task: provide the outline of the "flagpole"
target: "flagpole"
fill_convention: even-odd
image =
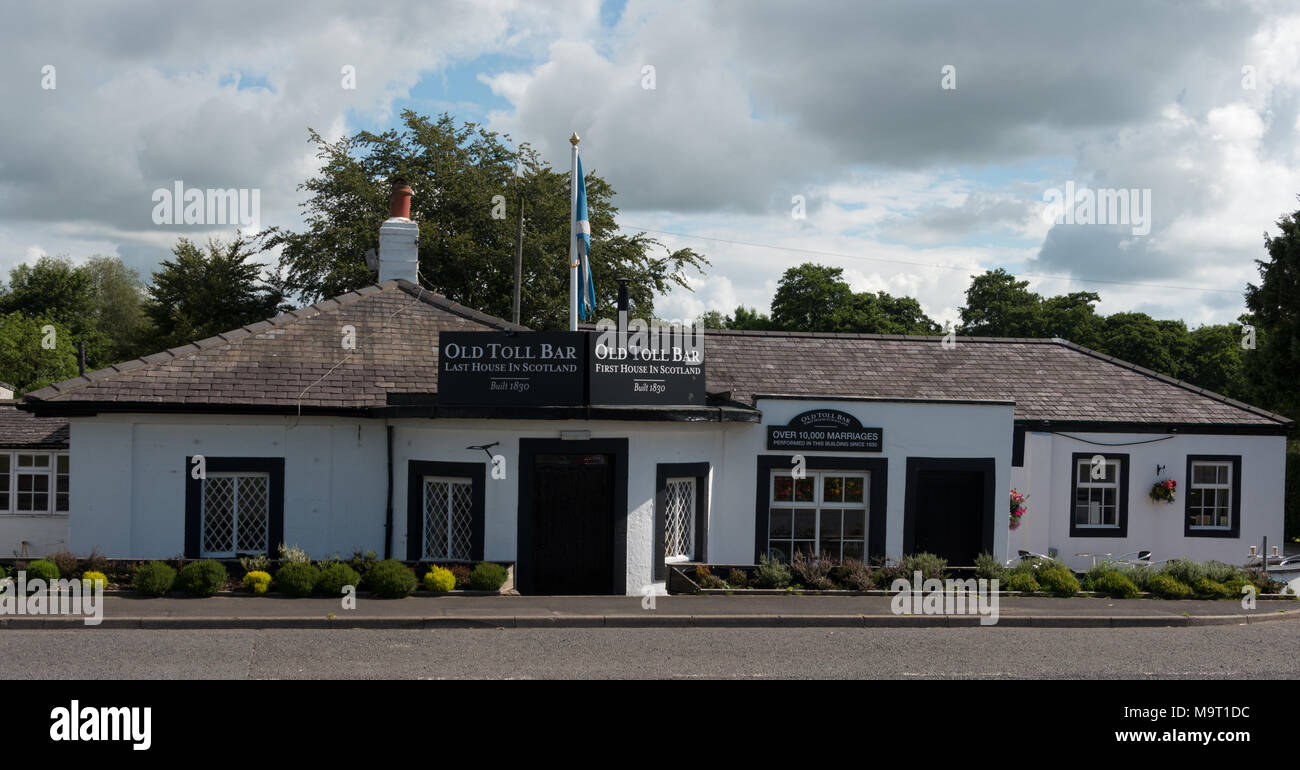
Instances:
[[[579,136],[574,132],[570,138],[571,148],[571,203],[569,245],[570,299],[570,314],[569,331],[577,331],[578,325],[578,264],[575,227],[578,186],[581,182],[577,177],[578,150]]]

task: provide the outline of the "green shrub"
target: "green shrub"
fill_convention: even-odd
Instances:
[[[873,579],[871,570],[861,561],[850,559],[833,568],[830,576],[836,585],[847,590],[864,591],[873,589],[875,585]]]
[[[1226,586],[1222,583],[1207,578],[1198,579],[1191,587],[1193,593],[1197,596],[1203,598],[1226,598],[1231,596]]]
[[[220,562],[210,559],[190,563],[183,566],[176,577],[175,588],[193,596],[211,596],[224,587],[227,577],[226,568]]]
[[[1116,598],[1129,599],[1135,598],[1140,594],[1140,590],[1136,584],[1124,574],[1117,570],[1111,569],[1093,577],[1090,573],[1089,578],[1090,589]]]
[[[1244,596],[1242,589],[1248,585],[1254,585],[1249,580],[1243,577],[1239,577],[1230,580],[1224,583],[1225,598],[1240,598]]]
[[[975,558],[975,579],[980,579],[1005,581],[1008,570],[1002,562],[990,553],[981,553]]]
[[[1129,565],[1120,569],[1121,574],[1128,578],[1143,591],[1150,591],[1151,580],[1155,575],[1161,574],[1158,568],[1147,565]]]
[[[1064,567],[1054,565],[1039,569],[1035,578],[1042,588],[1058,596],[1072,596],[1079,592],[1080,588],[1079,582],[1073,573]]]
[[[479,591],[499,591],[506,581],[508,576],[507,568],[499,564],[488,562],[481,562],[471,571],[470,584],[472,589]]]
[[[334,562],[319,568],[319,576],[314,586],[315,593],[326,596],[335,597],[341,596],[345,586],[351,586],[356,587],[360,581],[360,575],[348,565],[341,562]]]
[[[453,590],[456,584],[456,578],[450,570],[433,565],[423,579],[423,584],[427,591],[438,593],[444,593]]]
[[[1186,586],[1190,586],[1199,580],[1208,577],[1208,570],[1204,565],[1186,558],[1178,558],[1167,561],[1161,571]]]
[[[48,556],[47,560],[55,564],[58,569],[59,577],[63,577],[72,578],[78,571],[79,561],[77,557],[68,550],[64,549]]]
[[[303,597],[310,596],[320,578],[320,572],[318,568],[308,562],[289,562],[280,568],[275,574],[275,586],[280,593],[290,597]]]
[[[52,561],[44,559],[38,559],[28,563],[25,568],[27,580],[40,579],[47,581],[47,582],[56,580],[60,578],[61,574],[57,565]]]
[[[1264,572],[1258,568],[1251,568],[1244,571],[1245,573],[1244,577],[1254,585],[1259,593],[1279,593],[1284,584],[1271,578],[1265,576]]]
[[[725,582],[730,588],[744,588],[748,587],[750,580],[748,573],[745,570],[737,568],[732,568],[729,572]]]
[[[371,569],[366,579],[370,591],[382,598],[400,598],[410,595],[416,589],[417,581],[412,570],[400,561],[395,559],[388,559],[376,563]]]
[[[1185,598],[1191,594],[1190,588],[1166,572],[1162,572],[1152,577],[1150,583],[1150,591],[1161,598],[1172,599]]]
[[[796,551],[791,563],[791,568],[795,581],[807,589],[814,590],[828,590],[835,587],[829,576],[831,571],[835,567],[835,563],[829,559],[814,555]]]
[[[943,580],[947,566],[947,559],[931,553],[922,552],[905,556],[901,561],[905,579],[911,581],[914,577],[914,573],[919,570],[923,581],[933,578]]]
[[[242,581],[244,587],[254,594],[265,594],[268,590],[270,586],[272,578],[268,572],[260,570],[254,570],[245,574]]]
[[[4,579],[4,578],[8,577],[8,569],[4,565],[0,565],[0,579]]]
[[[1010,591],[1029,592],[1037,592],[1040,587],[1033,573],[1022,571],[1012,571],[1006,581],[1006,590]]]
[[[133,586],[136,591],[145,595],[158,596],[164,596],[172,587],[176,578],[176,571],[168,565],[160,561],[153,561],[138,567],[134,577]]]
[[[370,571],[378,561],[378,557],[374,551],[368,551],[363,553],[359,551],[355,551],[349,561],[350,566],[360,575],[361,583],[361,587],[369,588],[366,582],[366,577]]]
[[[761,555],[755,573],[755,585],[762,589],[782,589],[788,587],[791,581],[791,573],[788,567],[778,560],[766,555]]]
[[[1205,563],[1206,577],[1213,582],[1222,583],[1226,583],[1234,579],[1243,578],[1245,575],[1245,571],[1239,567],[1216,560],[1212,560]]]

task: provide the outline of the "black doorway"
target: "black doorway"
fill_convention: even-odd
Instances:
[[[526,439],[521,441],[520,501],[517,582],[521,594],[558,595],[625,593],[626,533],[626,440],[560,441]]]
[[[992,552],[995,520],[993,503],[994,465],[992,459],[909,458],[904,528],[904,552],[909,553],[928,552],[944,557],[953,566],[971,566],[980,552]]]

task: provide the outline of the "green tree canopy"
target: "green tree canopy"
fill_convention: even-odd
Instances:
[[[1256,324],[1256,350],[1246,352],[1247,375],[1259,403],[1294,419],[1300,418],[1300,344],[1300,210],[1280,218],[1277,224],[1281,232],[1277,237],[1263,236],[1269,260],[1256,260],[1261,283],[1248,285],[1245,294],[1246,304]]]
[[[409,110],[403,112],[403,127],[377,135],[365,131],[331,144],[314,132],[310,134],[324,163],[321,173],[300,186],[309,193],[304,232],[267,231],[265,247],[284,246],[281,257],[287,288],[313,300],[358,288],[374,281],[364,263],[364,252],[378,246],[378,231],[387,214],[392,178],[403,177],[414,189],[411,217],[420,225],[419,268],[423,282],[451,299],[501,317],[511,317],[516,218],[521,198],[525,211],[521,322],[537,329],[567,328],[569,287],[568,250],[570,199],[569,172],[551,170],[527,144],[511,152],[497,135],[468,122],[458,126],[448,114],[433,120]],[[686,273],[708,263],[689,248],[671,252],[645,234],[619,235],[610,184],[588,169],[585,180],[592,239],[592,267],[597,298],[596,317],[614,317],[619,277],[628,279],[632,315],[653,318],[653,296],[676,286],[689,289]]]
[[[261,280],[262,266],[249,260],[257,253],[248,240],[237,235],[230,243],[211,238],[205,249],[182,237],[173,249],[173,259],[164,261],[154,274],[146,310],[156,329],[155,348],[160,349],[177,346],[212,336],[274,315],[287,308],[281,288],[273,281]]]
[[[17,311],[0,315],[0,378],[21,392],[28,392],[78,375],[78,368],[74,337],[67,328],[50,319],[29,317]]]

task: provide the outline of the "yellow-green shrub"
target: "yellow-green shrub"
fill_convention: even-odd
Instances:
[[[255,594],[261,594],[266,593],[269,588],[271,581],[271,575],[264,571],[257,570],[246,573],[243,579],[243,585]]]
[[[423,579],[424,588],[429,591],[439,593],[447,592],[455,588],[456,582],[456,578],[450,570],[435,566],[433,566]]]
[[[87,571],[82,574],[82,579],[83,583],[87,589],[93,589],[96,583],[102,588],[107,586],[107,578],[104,573],[96,571]]]

